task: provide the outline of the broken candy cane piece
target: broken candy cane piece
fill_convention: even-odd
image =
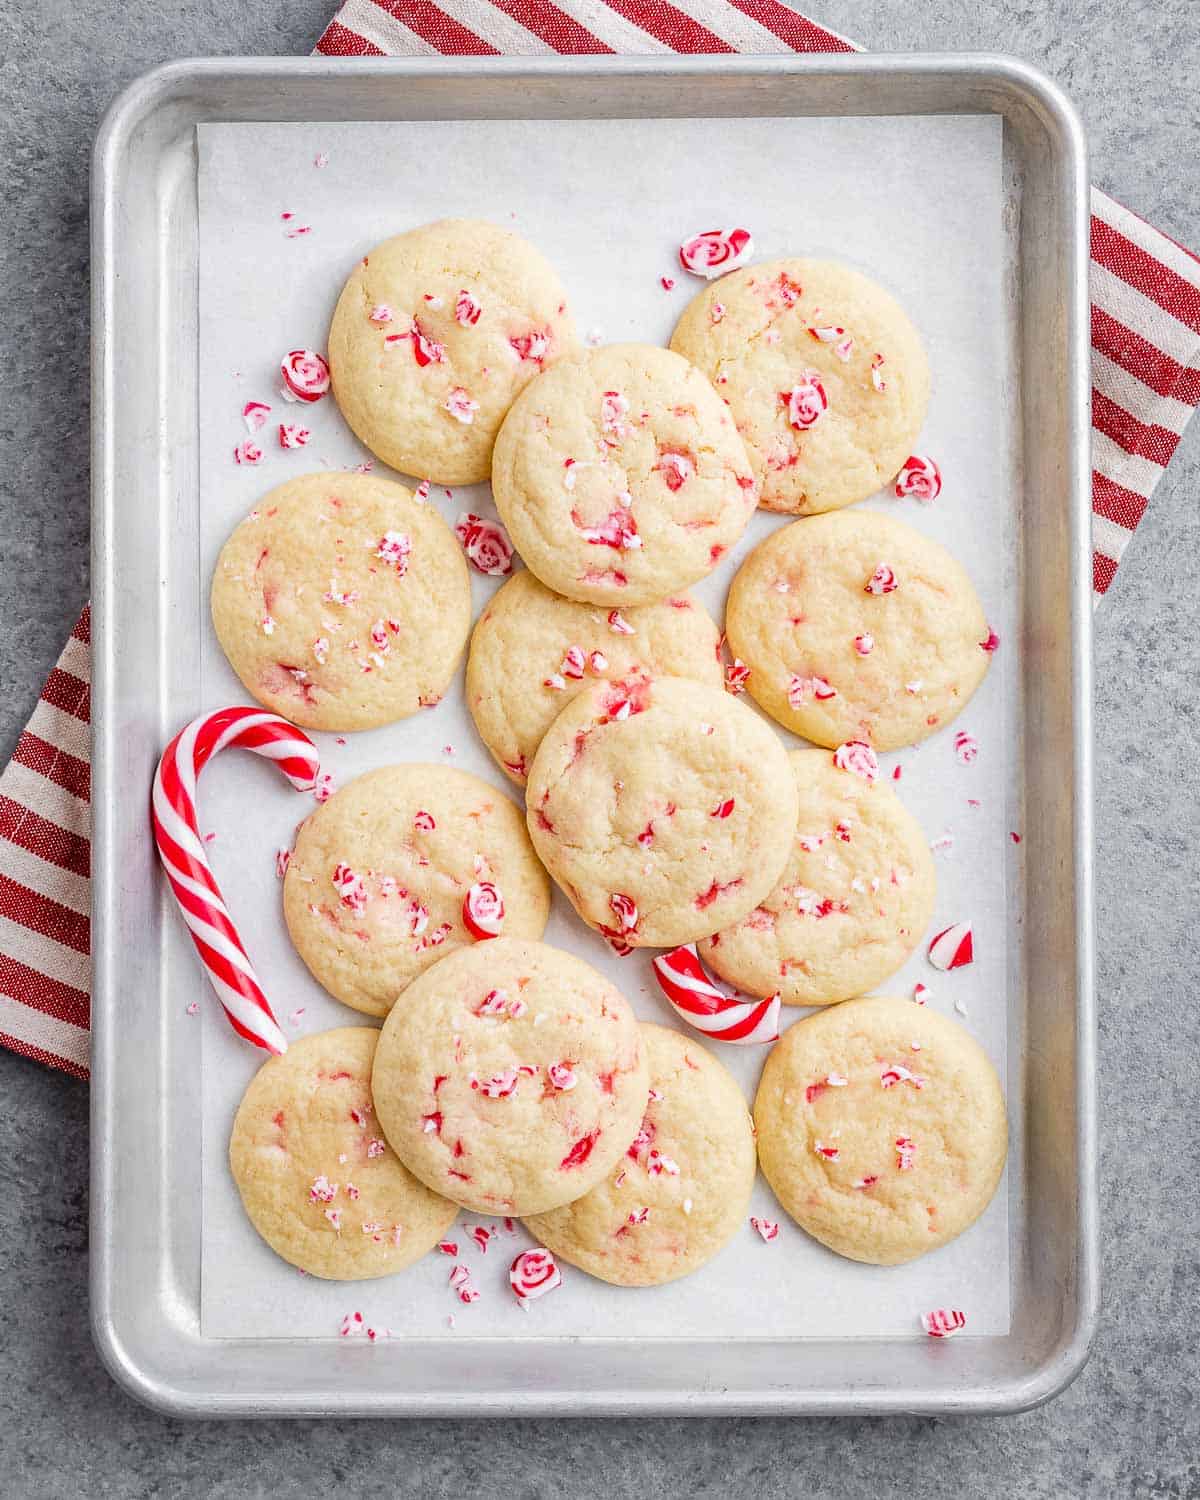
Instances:
[[[478,572],[491,576],[505,576],[512,572],[513,546],[503,526],[470,513],[460,513],[454,529],[468,559]]]
[[[753,242],[750,232],[743,228],[734,228],[727,231],[719,230],[704,231],[687,239],[679,246],[679,260],[684,269],[707,280],[720,276],[742,264],[753,252]]]
[[[899,472],[895,481],[894,492],[897,498],[912,497],[924,503],[932,502],[941,493],[942,477],[937,462],[928,456],[911,455]]]
[[[654,959],[653,966],[656,978],[673,1009],[686,1022],[711,1039],[747,1045],[776,1041],[781,1001],[779,994],[760,1000],[727,995],[712,982],[699,959],[694,944],[687,944]]]
[[[509,1278],[512,1291],[522,1305],[541,1297],[561,1286],[563,1278],[553,1255],[545,1249],[536,1248],[522,1252],[515,1257],[510,1266]]]
[[[970,964],[973,960],[973,934],[970,922],[961,922],[948,927],[936,935],[930,943],[928,951],[929,962],[938,970],[947,971]]]
[[[300,349],[289,351],[281,361],[281,371],[284,384],[283,391],[285,398],[310,403],[320,400],[330,389],[330,371],[327,362],[320,354],[310,350]]]

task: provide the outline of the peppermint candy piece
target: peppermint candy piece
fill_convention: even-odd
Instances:
[[[974,737],[965,731],[960,730],[956,732],[954,740],[954,747],[956,758],[962,765],[971,765],[978,757],[978,744]]]
[[[687,944],[652,960],[656,979],[673,1009],[684,1021],[712,1039],[745,1045],[756,1045],[777,1040],[781,1001],[779,994],[760,1000],[727,995],[711,980],[698,957],[694,944]]]
[[[788,392],[783,393],[781,398],[786,405],[789,424],[795,429],[802,431],[812,428],[828,410],[829,401],[819,372],[807,371]]]
[[[966,1324],[965,1314],[959,1309],[937,1309],[922,1314],[920,1319],[922,1328],[927,1335],[934,1338],[949,1338],[962,1331]]]
[[[318,401],[329,391],[331,380],[329,367],[323,356],[310,349],[290,350],[281,361],[281,371],[284,384],[283,393],[286,399],[310,403]]]
[[[492,576],[506,576],[512,572],[513,547],[505,529],[499,524],[470,513],[461,513],[454,527],[455,533],[468,559],[479,572]]]
[[[610,895],[610,907],[617,916],[620,932],[631,932],[636,930],[639,918],[638,908],[634,899],[623,893],[615,892]]]
[[[777,1238],[779,1233],[779,1223],[752,1215],[749,1222],[751,1226],[764,1242],[770,1242]]]
[[[875,781],[879,773],[878,760],[874,751],[869,745],[861,741],[848,741],[837,747],[833,754],[833,762],[836,768],[861,776],[869,782]]]
[[[242,415],[247,431],[252,435],[263,428],[271,410],[270,406],[258,401],[249,401],[244,405]]]
[[[406,533],[388,531],[380,538],[374,556],[395,568],[398,575],[403,577],[407,570],[408,560],[412,550],[411,538]]]
[[[264,457],[264,451],[251,439],[246,439],[234,449],[234,462],[239,465],[256,466],[262,462]]]
[[[936,461],[928,456],[912,455],[906,461],[896,478],[894,492],[898,499],[910,496],[924,503],[930,503],[940,494],[942,487],[942,477]]]
[[[864,591],[870,594],[878,596],[885,595],[895,591],[898,586],[894,572],[891,567],[881,563],[877,566],[865,585]]]
[[[519,1253],[511,1263],[509,1275],[511,1289],[522,1306],[545,1295],[561,1286],[563,1278],[553,1255],[545,1249],[537,1248]]]
[[[742,227],[726,231],[718,230],[705,231],[687,239],[679,246],[679,261],[685,270],[706,280],[714,279],[736,268],[749,258],[754,248],[750,232]]]
[[[928,961],[939,970],[948,971],[973,963],[973,936],[970,921],[955,924],[938,933],[931,941],[928,950]]]
[[[455,319],[460,325],[471,326],[478,323],[482,310],[481,305],[470,291],[463,289],[458,292],[455,304]]]
[[[462,912],[464,925],[474,938],[481,941],[499,936],[505,913],[504,900],[499,890],[492,882],[480,882],[471,886],[464,898]]]
[[[280,423],[278,427],[278,441],[281,449],[297,449],[306,446],[311,435],[310,430],[298,424],[290,424]]]
[[[443,404],[444,409],[456,420],[465,425],[473,424],[475,414],[479,409],[479,403],[473,399],[464,387],[455,387],[450,393]]]
[[[567,1062],[551,1063],[547,1069],[547,1075],[552,1086],[559,1091],[565,1092],[577,1087],[577,1075]]]
[[[1000,642],[1000,638],[994,628],[989,625],[987,637],[983,640],[979,642],[980,647],[985,653],[990,654],[994,653],[998,649]]]

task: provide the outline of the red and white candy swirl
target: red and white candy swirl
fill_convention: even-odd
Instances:
[[[505,906],[502,894],[493,882],[478,882],[470,887],[463,901],[462,913],[464,925],[474,938],[481,941],[499,936],[505,914]]]
[[[290,350],[281,361],[281,372],[283,380],[282,393],[286,399],[308,403],[313,403],[321,399],[330,389],[331,378],[329,366],[323,356],[311,350]]]
[[[932,502],[940,494],[942,487],[942,477],[936,461],[930,457],[922,455],[913,455],[908,458],[896,477],[893,491],[898,499],[910,496],[924,503]]]
[[[652,960],[657,981],[675,1012],[687,1023],[711,1039],[744,1045],[766,1044],[777,1040],[781,1002],[779,993],[762,1000],[726,995],[710,978],[698,957],[694,944],[687,944]]]
[[[198,774],[215,755],[228,746],[239,746],[274,762],[297,790],[311,790],[319,772],[319,755],[314,745],[298,728],[272,713],[236,706],[200,716],[187,725],[165,749],[155,774],[152,793],[152,822],[157,849],[172,890],[213,987],[236,1033],[274,1055],[286,1052],[287,1043],[230,916],[209,863],[197,820],[196,789]]]
[[[509,1275],[510,1285],[514,1294],[522,1305],[545,1295],[562,1285],[562,1275],[553,1255],[545,1249],[537,1248],[527,1250],[517,1255],[511,1264]]]
[[[744,263],[753,252],[753,242],[750,232],[742,227],[728,230],[712,230],[693,235],[679,246],[679,260],[684,269],[705,279],[713,279],[730,271]]]

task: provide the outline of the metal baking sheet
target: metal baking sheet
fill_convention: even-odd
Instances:
[[[188,1411],[780,1410],[995,1409],[1030,1404],[1068,1379],[1086,1349],[1094,1302],[1088,889],[1086,385],[1083,359],[1084,181],[1077,127],[1051,88],[1017,65],[993,60],[855,58],[541,64],[183,64],[150,76],[118,102],[97,146],[96,668],[97,672],[95,1332],[113,1369],[150,1401]],[[823,1316],[811,1304],[852,1305],[853,1289],[800,1234],[779,1260],[720,1258],[710,1295],[724,1307],[761,1271],[823,1292],[782,1298],[786,1317],[746,1292],[740,1318],[703,1317],[685,1283],[634,1305],[577,1274],[583,1295],[563,1319],[508,1329],[502,1318],[445,1334],[443,1317],[402,1321],[406,1337],[362,1351],[335,1341],[327,1287],[290,1320],[234,1295],[261,1274],[265,1304],[280,1264],[233,1236],[227,1262],[204,1236],[202,1207],[221,1203],[220,1143],[197,1160],[195,1122],[205,1111],[194,1030],[179,1021],[200,979],[154,876],[140,798],[115,795],[147,768],[175,724],[231,693],[213,662],[202,599],[215,539],[280,472],[256,471],[244,501],[210,463],[213,393],[197,374],[197,132],[204,152],[241,122],[286,123],[297,150],[354,136],[350,121],[450,120],[502,169],[539,141],[567,152],[583,118],[625,156],[638,140],[689,140],[707,154],[731,141],[730,169],[758,138],[812,146],[825,125],[879,157],[881,199],[888,176],[878,116],[937,114],[945,119],[898,121],[890,135],[945,132],[948,174],[956,137],[1002,121],[1006,208],[994,298],[1013,314],[990,363],[956,372],[981,384],[980,438],[1020,474],[1006,518],[1001,497],[977,496],[976,546],[993,542],[992,517],[1002,518],[996,559],[973,556],[971,530],[938,532],[969,564],[1010,645],[989,680],[1012,708],[1004,759],[1013,776],[992,815],[1025,827],[1027,868],[1057,870],[1055,889],[1001,880],[995,951],[1014,953],[990,973],[989,1052],[1007,1060],[1014,1149],[1007,1188],[985,1218],[1002,1240],[974,1246],[999,1283],[969,1338],[944,1347],[902,1335],[886,1295],[872,1321]],[[967,1238],[905,1272],[920,1307],[939,1281],[963,1287],[980,1276]],[[431,756],[424,743],[359,736],[345,766]],[[666,337],[674,311],[645,309],[628,329],[603,315],[606,336]],[[253,1067],[217,1027],[203,1030],[209,1072]],[[408,1276],[354,1291],[354,1301],[407,1305]],[[213,800],[232,808],[241,777],[214,771]],[[528,231],[574,279],[548,224]],[[1011,401],[1025,367],[1038,372],[1034,400]],[[328,261],[294,276],[302,305],[306,274],[337,282]],[[973,435],[945,431],[928,440],[941,453]],[[157,1230],[129,1244],[130,1221],[149,1217]],[[331,439],[324,462],[362,457]],[[839,252],[833,228],[804,248]],[[348,1014],[328,1000],[321,1025],[344,1023]],[[909,802],[932,828],[917,779]],[[211,331],[215,310],[201,287],[200,314]],[[968,833],[954,859],[972,858],[977,834]],[[288,954],[272,955],[267,973],[286,972]],[[414,220],[455,210],[440,201]],[[472,736],[448,735],[482,757]],[[146,1159],[146,1130],[163,1148]],[[491,200],[469,210],[501,217]]]

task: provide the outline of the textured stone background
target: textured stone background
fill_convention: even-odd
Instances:
[[[929,1497],[1200,1496],[1200,1421],[1196,1414],[1200,1131],[1195,1097],[1200,1036],[1194,915],[1200,857],[1197,688],[1200,430],[1186,438],[1097,619],[1098,901],[1105,1316],[1093,1360],[1074,1386],[1047,1407],[1012,1419],[280,1424],[182,1424],[144,1411],[114,1387],[92,1351],[87,1324],[87,1089],[0,1053],[0,1351],[0,1495],[17,1497],[409,1495],[431,1497],[484,1489],[502,1495],[842,1497],[919,1493]],[[0,10],[0,195],[6,221],[0,265],[0,332],[4,347],[0,443],[0,756],[6,756],[88,589],[88,179],[90,142],[103,109],[123,83],[160,60],[203,53],[305,53],[319,34],[333,0],[12,0]],[[1179,240],[1200,247],[1197,93],[1200,35],[1196,0],[830,0],[817,17],[872,48],[1005,50],[1040,65],[1073,95],[1091,136],[1094,180]]]

